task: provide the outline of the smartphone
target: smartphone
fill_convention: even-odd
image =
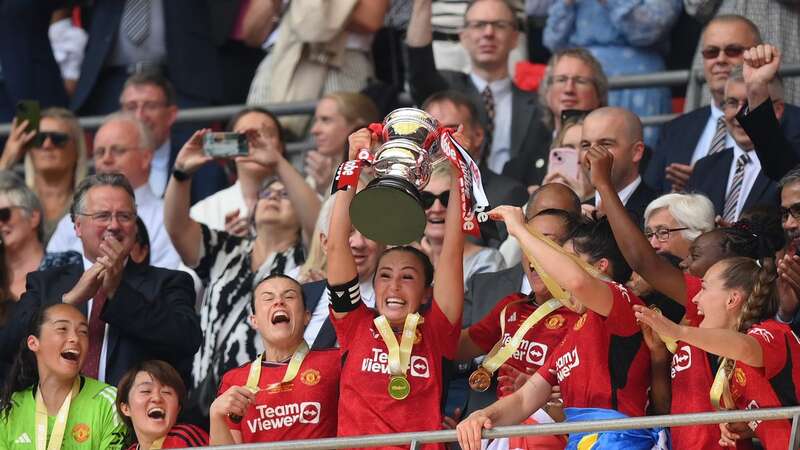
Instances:
[[[36,100],[21,100],[16,105],[16,112],[15,114],[17,123],[21,123],[22,121],[27,120],[28,124],[26,128],[26,132],[34,131],[38,132],[40,120],[40,103]]]
[[[552,149],[549,156],[548,175],[555,173],[561,174],[565,178],[572,180],[578,180],[580,170],[579,158],[580,152],[576,149],[568,147],[558,148]]]
[[[227,132],[215,132],[204,135],[203,149],[206,154],[215,158],[228,158],[240,156],[247,156],[249,153],[246,135],[241,133]]]

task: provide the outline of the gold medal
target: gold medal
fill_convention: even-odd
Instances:
[[[477,369],[473,371],[469,378],[469,385],[472,390],[479,392],[484,392],[488,389],[491,384],[491,373],[482,366]]]
[[[396,400],[402,400],[406,398],[410,393],[410,384],[406,377],[402,376],[392,376],[389,383],[388,388],[389,395]]]

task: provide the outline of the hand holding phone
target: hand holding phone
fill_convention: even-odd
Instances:
[[[203,141],[203,149],[206,155],[216,158],[230,158],[240,156],[247,156],[249,153],[246,134],[227,132],[215,132],[206,134]]]

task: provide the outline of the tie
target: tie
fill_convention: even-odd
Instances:
[[[725,145],[725,140],[727,133],[724,118],[723,116],[720,116],[717,121],[715,133],[713,137],[707,154],[710,155],[718,152],[723,150]]]
[[[739,157],[736,164],[736,168],[727,197],[725,202],[723,214],[723,219],[730,223],[734,222],[736,219],[736,212],[743,182],[745,165],[750,162],[750,157],[745,153]]]
[[[487,148],[491,148],[491,141],[494,129],[495,109],[495,105],[493,95],[489,85],[487,85],[481,94],[486,112],[488,117],[487,130]]]
[[[93,299],[93,303],[89,320],[89,347],[88,354],[83,369],[84,375],[97,379],[99,374],[100,359],[105,331],[105,323],[100,317],[107,298],[105,293],[102,289],[98,291]]]
[[[128,39],[136,46],[140,46],[149,35],[150,29],[150,0],[126,0],[121,21],[121,28]]]

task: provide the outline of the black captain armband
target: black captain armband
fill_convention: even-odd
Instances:
[[[361,300],[359,283],[357,276],[354,279],[346,283],[335,285],[328,284],[327,286],[331,307],[335,312],[342,313],[351,312],[357,308]]]

